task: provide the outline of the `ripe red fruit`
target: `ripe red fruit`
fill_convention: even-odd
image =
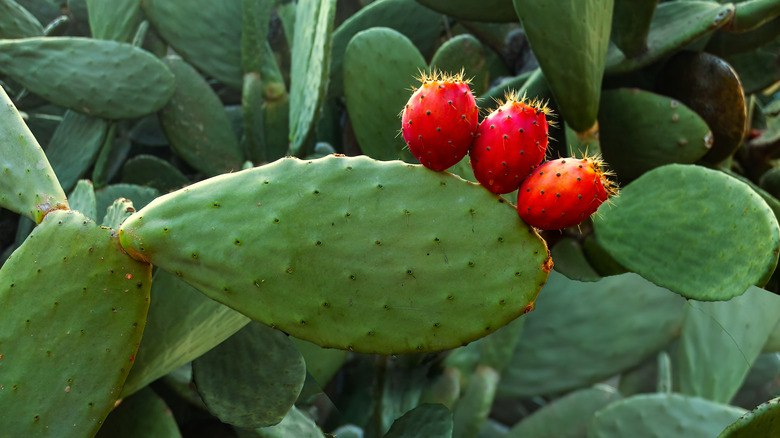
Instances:
[[[506,100],[485,118],[478,127],[476,136],[469,152],[472,169],[477,180],[490,191],[496,193],[508,193],[517,189],[528,174],[541,163],[545,155],[548,142],[548,123],[546,117],[550,111],[535,100],[528,104],[514,93],[506,95]]]
[[[410,151],[424,166],[437,171],[444,170],[459,162],[467,153],[478,124],[478,112],[475,99],[468,85],[468,81],[463,79],[463,74],[449,75],[434,71],[432,75],[422,74],[420,78],[422,84],[411,96],[402,113],[402,131],[403,137]]]
[[[537,168],[524,180],[519,189],[517,205],[519,215],[526,223],[540,229],[553,230],[577,225],[597,210],[600,205],[617,192],[602,168],[603,162],[597,157],[580,158],[563,158],[546,162]]]

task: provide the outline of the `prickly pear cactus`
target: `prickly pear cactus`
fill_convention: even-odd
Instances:
[[[283,159],[265,166],[222,176],[161,197],[129,218],[119,230],[123,248],[136,259],[152,262],[182,278],[212,298],[262,322],[321,345],[364,352],[393,353],[442,350],[463,344],[492,332],[533,307],[533,303],[551,267],[546,245],[533,230],[519,222],[513,208],[506,201],[454,176],[399,162],[379,162],[363,157],[352,158],[331,156],[316,160]],[[429,205],[434,197],[449,214]]]

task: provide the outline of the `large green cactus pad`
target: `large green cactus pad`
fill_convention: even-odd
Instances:
[[[122,400],[121,404],[115,409],[111,413],[104,424],[98,432],[95,438],[135,438],[140,437],[181,438],[181,434],[171,411],[164,401],[150,388],[144,388],[143,390],[131,397]]]
[[[5,264],[0,272],[0,407],[0,436],[43,436],[51,434],[76,437],[93,436],[113,406],[133,362],[143,329],[149,302],[151,266],[134,260],[122,252],[114,232],[100,227],[79,213],[58,210],[49,214]]]
[[[637,395],[611,404],[596,414],[588,430],[588,438],[643,438],[666,437],[711,438],[746,412],[744,409],[712,402],[705,399],[674,394],[657,393],[648,395]]]
[[[129,395],[157,379],[192,361],[219,344],[251,321],[243,315],[208,298],[174,275],[163,270],[158,270],[154,275],[151,293],[151,301],[143,341],[137,354],[134,367],[128,377],[122,393],[123,397]]]
[[[168,101],[174,90],[174,77],[164,64],[150,53],[131,45],[112,41],[73,37],[40,37],[0,41],[0,71],[33,92],[56,104],[94,116],[112,119],[136,118],[157,111]]]
[[[30,12],[13,0],[0,0],[0,38],[5,39],[19,38],[39,36],[43,35],[43,28],[40,23]]]
[[[672,163],[691,164],[703,157],[712,147],[713,135],[706,122],[693,110],[674,99],[644,90],[623,88],[603,92],[599,112],[599,121],[601,150],[606,161],[622,181],[631,181],[646,171],[659,166]]]
[[[604,278],[597,282],[581,282],[570,280],[556,272],[552,272],[543,293],[539,297],[536,310],[527,316],[523,332],[508,368],[504,372],[498,397],[525,397],[558,393],[591,385],[637,365],[666,345],[678,335],[684,315],[684,300],[670,291],[658,287],[634,273]]]
[[[301,354],[286,334],[256,322],[252,322],[220,344],[193,362],[193,378],[200,396],[211,412],[223,422],[247,429],[271,426],[280,423],[298,398],[306,377],[306,367]]]
[[[365,352],[392,353],[441,350],[455,347],[491,333],[531,308],[551,266],[545,242],[517,217],[516,210],[500,197],[452,175],[397,161],[380,162],[364,157],[330,156],[308,162],[287,157],[262,167],[212,178],[157,199],[128,219],[120,231],[122,245],[132,256],[151,262],[177,275],[211,297],[261,322],[320,345]]]
[[[112,40],[122,42],[130,42],[141,20],[141,1],[137,0],[124,0],[108,2],[97,0],[86,0],[87,10],[89,17],[89,24],[93,38]]]
[[[751,285],[763,285],[775,269],[780,249],[780,229],[771,208],[749,186],[721,172],[692,165],[670,164],[650,171],[626,186],[612,203],[602,205],[594,219],[594,226],[600,243],[621,264],[651,281],[689,298],[700,300],[727,300],[742,293]]]
[[[174,48],[177,53],[190,63],[206,74],[237,89],[241,88],[242,81],[241,58],[242,4],[241,0],[232,0],[217,2],[210,0],[189,0],[184,2],[176,0],[144,0],[141,5],[146,16],[163,39]]]
[[[42,149],[14,106],[4,89],[0,87],[0,147],[0,207],[19,213],[39,223],[48,211],[54,209],[68,209],[68,204],[64,191]]]
[[[344,90],[349,117],[357,139],[363,153],[375,159],[384,160],[404,159],[406,161],[414,160],[399,132],[401,124],[398,110],[408,102],[411,87],[415,81],[414,77],[427,67],[425,60],[410,40],[400,33],[391,29],[378,27],[360,32],[351,39],[344,56]]]
[[[777,425],[780,420],[780,396],[761,404],[752,411],[747,413],[734,423],[725,428],[718,438],[744,438],[769,437],[777,433],[778,427]]]
[[[751,287],[742,295],[725,302],[690,302],[681,334],[677,357],[678,364],[676,370],[679,376],[679,386],[682,393],[705,398],[727,404],[736,394],[742,385],[752,365],[759,355],[771,332],[780,318],[780,297],[757,287]]]
[[[603,73],[605,67],[614,0],[571,0],[552,2],[541,0],[514,0],[515,9],[521,20],[529,42],[549,83],[564,120],[577,132],[588,131],[596,121]]]

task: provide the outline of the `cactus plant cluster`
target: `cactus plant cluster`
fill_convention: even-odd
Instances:
[[[143,0],[0,0],[0,437],[36,436],[287,437],[746,437],[777,436],[780,395],[780,278],[776,273],[780,243],[780,96],[777,92],[780,0],[713,1],[659,0],[325,0]],[[449,104],[419,109],[413,97],[399,132],[399,112],[409,101],[409,86],[420,73],[429,79],[419,89],[453,80],[459,98],[468,101],[468,126],[459,130],[460,111],[444,126],[423,124],[428,111],[449,115]],[[487,150],[500,136],[489,131],[507,113],[514,121],[506,126],[534,134],[515,174]],[[428,169],[428,148],[413,142],[442,132],[468,144]],[[581,223],[546,219],[586,199]],[[491,180],[494,174],[525,178],[546,156],[550,160],[521,183]],[[477,105],[506,96],[494,114],[478,113]],[[612,188],[604,174],[621,186],[621,195],[603,203]],[[520,123],[514,111],[530,108],[535,120]]]

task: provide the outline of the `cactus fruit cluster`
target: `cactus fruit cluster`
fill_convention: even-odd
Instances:
[[[339,438],[780,437],[780,273],[780,92],[780,0],[665,0],[225,0],[0,0],[0,437],[335,437]],[[409,83],[420,81],[410,99]]]

